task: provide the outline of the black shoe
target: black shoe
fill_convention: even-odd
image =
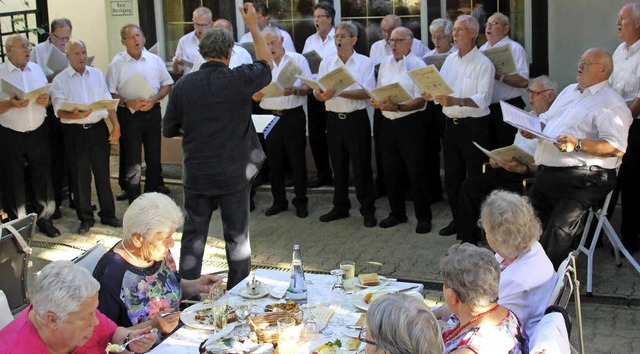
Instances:
[[[115,217],[111,218],[103,219],[101,219],[101,224],[114,227],[122,227],[122,221],[120,220]]]
[[[308,210],[307,206],[298,206],[300,207],[296,207],[296,216],[300,218],[306,218],[308,215]]]
[[[47,236],[51,238],[58,236],[61,234],[59,230],[55,227],[50,219],[38,219],[37,224],[39,231],[43,233]]]
[[[62,218],[62,214],[60,208],[58,207],[56,207],[54,212],[51,217],[52,220],[57,220]]]
[[[374,227],[377,225],[377,221],[375,215],[371,214],[367,215],[364,215],[363,225],[369,228]]]
[[[162,184],[163,185],[159,185],[157,189],[157,192],[167,195],[169,195],[171,192],[169,188],[166,185]]]
[[[319,221],[324,222],[328,222],[349,217],[349,213],[344,211],[338,211],[334,209],[333,209],[329,212],[319,217]]]
[[[256,208],[255,202],[254,202],[253,198],[250,198],[250,212],[254,211]],[[216,208],[214,210],[218,209],[217,208],[217,202],[216,204]]]
[[[279,213],[288,209],[288,206],[286,205],[281,205],[273,204],[269,209],[265,211],[265,215],[267,216],[271,216]]]
[[[315,178],[315,179],[308,183],[307,188],[318,188],[322,186],[331,186],[333,181],[324,179],[319,178]]]
[[[95,222],[94,220],[83,220],[80,225],[78,229],[77,228],[77,233],[82,235],[87,233],[88,232],[90,228],[94,226]]]
[[[447,226],[439,231],[439,235],[442,236],[450,236],[456,234],[457,234],[457,228],[455,220],[452,220]]]
[[[390,215],[390,216],[382,220],[378,225],[382,228],[389,228],[398,225],[398,224],[407,222],[407,218],[405,215],[403,218],[399,218],[392,215]]]
[[[123,190],[116,196],[116,200],[119,201],[124,201],[129,199],[128,192],[125,190]]]
[[[432,225],[430,221],[419,221],[415,229],[416,233],[421,234],[425,234],[430,232],[432,228]]]

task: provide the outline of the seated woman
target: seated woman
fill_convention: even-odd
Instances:
[[[498,303],[514,312],[523,325],[528,334],[532,334],[536,326],[544,314],[548,302],[556,283],[557,275],[551,262],[538,241],[542,232],[541,224],[527,198],[514,193],[500,190],[491,193],[482,205],[480,217],[480,223],[486,234],[487,241],[494,252],[501,269]]]
[[[489,250],[466,243],[453,245],[441,261],[440,266],[445,301],[454,314],[451,319],[456,325],[452,328],[444,330],[442,334],[445,344],[445,353],[507,354],[528,353],[528,339],[520,322],[514,313],[497,303],[500,274],[500,267],[494,256]]]
[[[183,297],[193,297],[202,292],[207,293],[212,287],[221,283],[221,279],[210,275],[204,275],[195,280],[180,279],[170,249],[174,244],[172,237],[174,233],[183,223],[183,214],[172,199],[162,193],[146,193],[137,198],[129,207],[123,216],[123,240],[118,243],[103,256],[96,266],[93,275],[101,284],[99,295],[99,310],[119,325],[136,328],[150,325],[164,333],[169,333],[177,326],[179,319],[179,312],[163,317],[158,315],[164,312],[171,312],[178,308]]]
[[[129,344],[126,349],[131,352],[147,352],[157,339],[157,334],[150,333],[151,327],[135,330],[119,327],[98,310],[98,292],[100,285],[87,270],[69,261],[57,261],[44,266],[30,289],[31,304],[9,324],[0,331],[0,353],[12,354],[33,353],[104,353],[109,343],[123,344],[128,339],[144,334],[144,337]]]
[[[360,340],[366,344],[364,354],[382,353],[389,354],[442,354],[444,349],[439,327],[435,317],[427,305],[419,299],[402,293],[395,293],[381,297],[371,305],[367,312],[366,321],[366,328],[360,332]]]

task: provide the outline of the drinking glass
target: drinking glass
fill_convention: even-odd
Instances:
[[[291,354],[295,353],[297,343],[299,338],[300,332],[300,328],[296,328],[295,318],[287,316],[287,317],[278,318],[277,323],[279,336],[278,339],[278,349],[279,353],[284,354]]]
[[[226,328],[227,322],[228,300],[226,296],[222,296],[215,300],[211,301],[211,308],[214,321],[215,325],[215,331],[220,331]]]
[[[332,293],[339,294],[343,294],[345,293],[345,289],[343,283],[343,279],[344,271],[340,269],[335,269],[330,271],[331,275],[336,276],[335,281],[332,287]]]
[[[248,317],[251,315],[251,310],[252,306],[251,303],[246,303],[240,305],[236,307],[236,315],[238,319],[242,324],[242,326],[237,334],[241,337],[249,336],[247,335],[251,332],[246,322]]]
[[[343,286],[346,293],[353,293],[354,289],[355,265],[354,261],[344,261],[340,263],[340,269],[344,272],[342,279]]]

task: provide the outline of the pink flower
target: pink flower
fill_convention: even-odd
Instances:
[[[148,306],[149,315],[149,319],[154,317],[159,313],[167,309],[171,308],[171,305],[167,299],[163,298],[156,297],[152,299],[151,299]]]

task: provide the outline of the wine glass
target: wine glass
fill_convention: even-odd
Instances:
[[[252,304],[250,303],[241,304],[235,308],[237,319],[243,324],[238,332],[238,336],[243,337],[247,336],[251,331],[246,322],[251,313]]]
[[[332,293],[339,294],[343,294],[345,293],[345,289],[342,283],[342,277],[344,273],[344,271],[340,269],[335,269],[331,270],[330,274],[336,277],[335,282],[332,287]]]
[[[211,309],[216,331],[222,330],[226,328],[227,322],[228,299],[225,295],[226,291],[223,287],[212,287],[209,293],[209,298],[211,305]]]

